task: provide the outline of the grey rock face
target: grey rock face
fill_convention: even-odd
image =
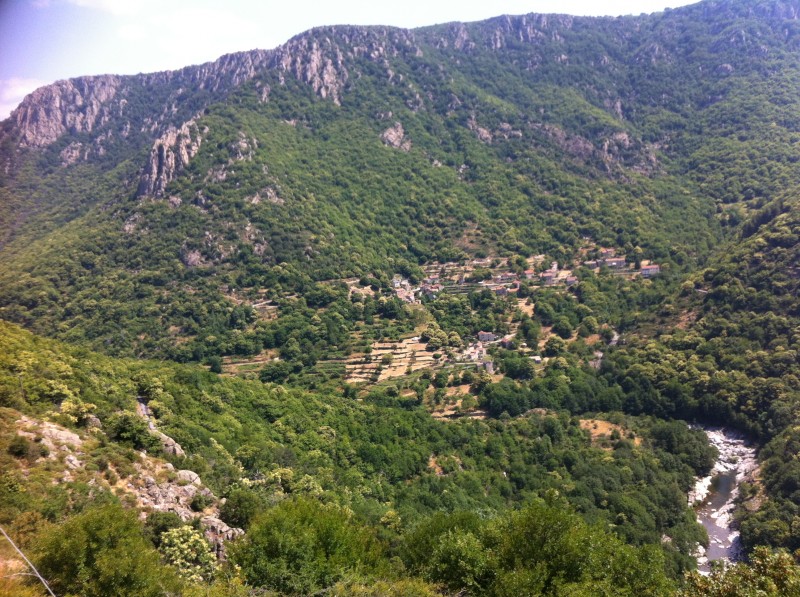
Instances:
[[[40,148],[51,144],[66,132],[80,133],[91,132],[98,125],[108,120],[111,115],[110,103],[117,93],[120,83],[120,76],[99,76],[97,77],[84,77],[62,81],[40,88],[28,95],[22,103],[12,114],[20,134],[20,145],[24,147]]]
[[[224,547],[226,542],[231,541],[245,534],[242,529],[231,527],[216,517],[206,516],[201,519],[201,523],[204,529],[204,534],[206,538],[211,544],[217,558],[221,560],[225,560],[225,554]]]
[[[180,129],[171,127],[153,144],[147,164],[141,175],[137,193],[141,196],[163,197],[166,186],[171,181],[186,167],[199,150],[202,142],[202,133],[193,119],[181,125]]]
[[[182,481],[188,483],[199,486],[202,483],[198,474],[190,470],[179,470],[177,473],[177,477],[178,481]]]
[[[401,123],[396,121],[393,126],[387,129],[382,133],[381,138],[385,144],[391,147],[405,151],[409,151],[411,148],[411,141],[405,136],[405,132]]]

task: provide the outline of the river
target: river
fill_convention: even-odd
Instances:
[[[708,436],[710,443],[718,449],[719,456],[709,476],[697,480],[695,487],[689,494],[689,505],[694,504],[699,522],[706,528],[709,538],[708,550],[698,547],[698,570],[706,575],[710,570],[710,562],[717,560],[736,561],[739,556],[739,532],[732,528],[732,516],[740,483],[753,475],[757,468],[756,450],[744,436],[734,431],[721,428],[700,427]]]

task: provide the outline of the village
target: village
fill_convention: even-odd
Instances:
[[[487,291],[512,303],[510,314],[501,329],[481,329],[474,337],[461,339],[457,345],[433,350],[424,335],[424,326],[399,338],[372,341],[364,351],[357,351],[342,359],[331,360],[321,366],[333,369],[341,367],[344,383],[366,387],[426,372],[447,372],[455,382],[465,371],[484,372],[495,382],[502,378],[495,360],[497,349],[512,349],[529,359],[534,371],[542,370],[549,360],[545,348],[548,340],[557,335],[549,326],[543,326],[537,346],[528,346],[517,338],[521,315],[533,318],[536,307],[529,292],[534,288],[551,288],[558,292],[568,292],[588,270],[597,275],[619,276],[627,279],[655,277],[661,273],[661,265],[642,260],[637,264],[613,248],[599,247],[587,239],[586,244],[571,262],[562,265],[541,255],[512,259],[493,256],[479,257],[460,262],[430,263],[422,267],[422,277],[412,281],[398,273],[391,278],[389,291],[411,309],[426,312],[425,304],[442,294],[461,295]],[[223,364],[226,374],[252,374],[266,363],[277,359],[277,350],[266,350],[255,357],[226,357]],[[453,416],[469,392],[468,386],[455,384],[446,390],[446,399],[436,408],[440,416]],[[587,361],[588,366],[600,368],[606,344],[616,344],[618,336],[612,329],[604,342],[597,333],[582,340],[593,349]],[[262,320],[277,318],[277,304],[265,298],[263,289],[252,306]],[[354,278],[343,280],[353,294],[376,296],[379,291]],[[579,340],[576,332],[564,340],[567,345]]]
[[[642,259],[638,268],[615,249],[589,245],[581,251],[580,256],[571,263],[569,268],[562,268],[555,260],[548,264],[545,255],[538,255],[527,258],[524,271],[519,265],[512,269],[509,261],[492,257],[476,258],[463,263],[434,263],[424,266],[425,277],[415,285],[399,274],[392,278],[392,290],[399,299],[410,305],[420,305],[442,294],[466,294],[487,290],[498,296],[516,299],[518,310],[532,318],[535,307],[530,298],[519,296],[521,285],[567,289],[579,281],[572,269],[586,268],[597,274],[620,276],[630,279],[638,277],[651,278],[661,273],[661,266]],[[516,345],[518,322],[509,321],[509,330],[502,334],[494,330],[482,330],[460,350],[451,350],[448,356],[432,353],[418,335],[397,342],[373,344],[369,359],[354,359],[347,364],[346,382],[355,383],[379,383],[425,369],[457,369],[472,368],[485,371],[494,378],[500,378],[495,369],[495,363],[491,354],[493,347],[514,348],[529,358],[538,369],[547,363],[548,357],[541,355],[542,349],[554,332],[545,327],[538,346]],[[598,369],[604,355],[601,350],[595,350],[588,365]],[[616,344],[618,335],[613,331],[611,345]],[[588,339],[593,343],[599,343],[599,335]],[[591,253],[592,259],[582,259]],[[577,334],[567,341],[576,340]]]
[[[392,281],[393,291],[400,300],[410,304],[421,302],[422,298],[434,299],[439,293],[464,294],[487,289],[499,296],[506,296],[518,292],[522,281],[546,287],[558,286],[571,287],[579,281],[572,269],[560,268],[558,262],[554,261],[544,268],[546,258],[543,254],[527,258],[528,268],[520,273],[512,270],[507,262],[504,267],[498,258],[478,258],[470,260],[463,264],[453,263],[435,263],[424,266],[426,276],[419,285],[413,285],[408,279],[396,274]],[[570,265],[574,268],[584,267],[599,275],[603,269],[611,274],[633,278],[637,276],[651,278],[661,273],[661,266],[642,259],[638,269],[623,255],[618,255],[615,248],[598,248],[598,257],[583,261],[578,259]]]

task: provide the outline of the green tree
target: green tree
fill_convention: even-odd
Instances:
[[[267,501],[262,495],[253,490],[242,487],[237,487],[230,492],[226,498],[225,502],[220,509],[220,518],[228,524],[232,526],[244,529],[248,529],[252,521],[258,513],[266,509]]]
[[[46,531],[34,543],[34,562],[57,595],[80,595],[86,597],[105,597],[112,595],[123,597],[160,597],[171,591],[178,591],[181,585],[173,572],[161,564],[158,553],[145,538],[135,512],[124,510],[120,505],[112,504],[86,511]]]
[[[191,582],[197,583],[210,580],[214,573],[216,560],[211,551],[210,546],[200,531],[187,525],[166,531],[162,534],[160,550],[166,562],[174,566],[182,577]]]
[[[754,550],[749,563],[738,563],[728,566],[714,565],[710,575],[704,576],[696,572],[688,574],[686,586],[680,593],[680,597],[736,597],[743,596],[776,597],[800,597],[800,569],[790,555],[783,551],[771,552],[767,547],[759,547]]]
[[[256,518],[246,536],[231,549],[231,561],[240,567],[246,580],[253,585],[292,594],[312,594],[331,586],[346,577],[368,576],[380,567],[382,550],[372,531],[352,520],[348,513],[333,505],[325,506],[314,500],[297,499],[283,502]]]

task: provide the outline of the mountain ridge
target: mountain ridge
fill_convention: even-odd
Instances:
[[[51,262],[95,263],[88,271],[102,286],[109,277],[139,278],[148,267],[173,270],[196,295],[200,271],[225,277],[204,303],[233,307],[219,288],[257,283],[268,286],[285,273],[274,268],[287,263],[316,282],[344,277],[370,277],[397,262],[413,264],[466,258],[475,253],[546,253],[559,262],[573,259],[583,236],[682,264],[704,260],[724,229],[778,197],[797,181],[795,134],[798,24],[794,2],[742,2],[731,0],[638,17],[604,18],[528,15],[407,30],[388,27],[331,26],[301,33],[277,48],[225,55],[218,61],[164,73],[63,82],[32,94],[3,126],[0,220],[9,274],[0,306],[13,321],[35,323],[39,332],[54,330],[51,312],[84,313],[88,305],[72,285],[85,283],[68,275],[44,275]],[[31,285],[40,289],[50,310],[32,318]],[[169,329],[195,330],[196,323],[173,314],[157,334]],[[110,243],[104,248],[85,239],[85,225]],[[110,339],[108,321],[90,337]],[[703,17],[712,4],[722,17]],[[769,17],[747,18],[756,9]]]
[[[548,32],[553,40],[562,42],[560,31],[573,29],[573,24],[622,23],[637,22],[637,29],[643,25],[659,26],[677,15],[703,14],[719,16],[720,9],[727,8],[728,18],[756,16],[788,21],[799,19],[800,7],[796,1],[770,0],[751,3],[734,0],[709,1],[649,15],[617,17],[579,17],[557,14],[504,15],[471,23],[454,22],[411,29],[382,26],[360,26],[342,25],[317,27],[301,33],[273,49],[258,49],[227,54],[213,61],[180,69],[133,75],[96,75],[58,81],[40,88],[28,95],[9,117],[18,129],[20,146],[45,148],[67,132],[90,132],[104,104],[113,99],[121,86],[135,84],[150,87],[175,81],[179,86],[190,85],[216,93],[224,83],[237,87],[256,76],[259,69],[277,68],[307,82],[323,97],[331,96],[338,103],[342,84],[347,82],[347,74],[337,76],[336,69],[341,67],[342,52],[334,59],[321,53],[318,45],[309,41],[341,36],[345,45],[351,45],[356,56],[362,54],[377,59],[386,53],[386,47],[373,43],[382,36],[384,40],[393,42],[391,49],[396,54],[403,46],[420,54],[422,50],[416,43],[416,36],[434,47],[468,50],[476,46],[470,35],[477,32],[479,43],[496,50],[502,48],[511,36],[515,42],[532,43],[545,39]],[[69,110],[70,104],[86,107],[77,113]],[[391,39],[388,32],[394,32],[395,38]],[[296,55],[303,49],[307,55]],[[107,106],[103,116],[108,116]]]

